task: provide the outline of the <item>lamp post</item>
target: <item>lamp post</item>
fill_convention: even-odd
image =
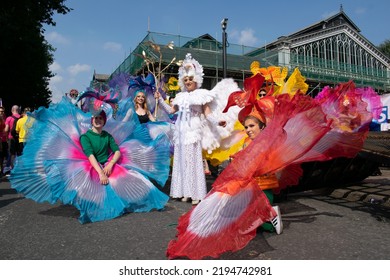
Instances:
[[[226,29],[228,21],[228,18],[224,18],[221,22],[222,30],[222,41],[223,47],[222,45],[223,55],[222,63],[223,69],[223,78],[226,78],[227,74],[227,54],[226,50],[227,42],[227,38]]]

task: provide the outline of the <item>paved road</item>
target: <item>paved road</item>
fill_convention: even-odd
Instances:
[[[175,236],[178,217],[192,208],[190,204],[171,200],[164,211],[155,211],[148,213],[132,213],[113,220],[81,225],[77,220],[79,213],[74,207],[59,204],[51,205],[47,203],[39,204],[24,197],[13,190],[7,180],[3,178],[0,184],[0,260],[46,260],[50,259],[81,260],[166,260],[165,252],[168,242]],[[336,189],[323,189],[289,194],[279,202],[282,212],[284,227],[284,232],[280,235],[259,231],[255,239],[250,242],[247,247],[238,252],[225,254],[219,259],[262,260],[321,260],[325,259],[348,260],[388,260],[390,255],[390,209],[387,205],[390,195],[390,170],[385,169],[382,176],[369,177],[361,183]],[[384,200],[376,200],[372,203],[367,202],[368,195],[378,195],[379,191]],[[353,195],[351,194],[365,191],[365,195]]]

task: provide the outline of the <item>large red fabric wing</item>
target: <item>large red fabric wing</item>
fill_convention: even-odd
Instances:
[[[314,104],[312,100],[298,94],[291,102],[288,98],[280,97],[275,105],[275,117],[256,139],[245,149],[236,154],[233,161],[225,169],[214,182],[213,187],[219,191],[231,193],[234,192],[229,184],[230,190],[226,188],[226,181],[236,182],[237,187],[245,187],[245,182],[256,176],[260,176],[268,173],[275,172],[293,163],[310,151],[321,139],[331,129],[320,107]],[[317,157],[323,157],[322,153],[316,152]]]
[[[326,100],[322,102],[303,95],[296,95],[290,100],[288,94],[279,95],[275,101],[274,113],[273,118],[260,135],[256,137],[248,147],[236,154],[232,163],[228,165],[215,181],[212,190],[202,202],[188,213],[182,216],[179,221],[177,240],[170,241],[166,255],[170,258],[187,257],[193,259],[201,259],[207,256],[216,257],[224,252],[238,250],[245,246],[255,235],[255,228],[275,214],[264,194],[258,187],[253,178],[269,173],[276,173],[283,188],[290,184],[297,183],[302,172],[299,165],[304,162],[328,160],[337,157],[353,157],[361,149],[368,130],[368,124],[370,117],[361,99],[352,92],[353,88],[349,85],[340,87],[340,91],[348,91],[343,93],[337,91],[337,97]],[[343,120],[342,127],[337,123],[339,114],[343,114]],[[345,106],[345,98],[349,99],[349,107]],[[327,111],[326,115],[323,110]]]
[[[310,106],[305,101],[292,103],[288,100],[281,98],[277,106],[276,112],[284,112],[274,125],[270,125],[245,149],[238,153],[230,165],[222,172],[213,185],[213,188],[204,200],[188,213],[182,216],[179,221],[177,240],[171,241],[167,250],[167,256],[171,258],[186,257],[192,259],[201,259],[208,256],[215,257],[227,251],[235,251],[244,247],[255,235],[255,229],[264,222],[270,220],[275,214],[265,196],[253,178],[279,169],[292,162],[310,149],[329,129],[323,117],[316,118],[312,115],[322,114],[319,106]],[[288,133],[283,129],[283,125],[289,129]],[[297,106],[303,110],[301,113]]]
[[[171,259],[185,257],[192,259],[202,259],[206,257],[217,257],[221,254],[227,251],[236,251],[241,249],[246,246],[249,241],[255,237],[257,227],[266,221],[270,220],[275,214],[265,195],[258,187],[255,180],[247,182],[247,187],[232,195],[226,193],[215,191],[211,191],[204,200],[189,212],[182,216],[179,221],[178,232],[178,239],[170,241],[167,251],[167,256]]]

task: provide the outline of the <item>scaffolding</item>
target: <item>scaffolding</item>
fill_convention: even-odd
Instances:
[[[227,76],[235,79],[238,84],[242,86],[244,79],[251,75],[250,64],[254,61],[259,61],[262,68],[272,65],[287,67],[291,71],[297,67],[306,78],[310,86],[319,90],[324,86],[329,85],[333,86],[341,82],[353,80],[357,86],[374,88],[379,93],[390,92],[390,71],[387,65],[379,62],[372,57],[361,47],[341,36],[337,36],[334,40],[328,38],[322,42],[316,42],[291,48],[281,47],[267,50],[267,45],[259,48],[233,44],[229,44],[227,50]],[[191,53],[193,57],[197,59],[204,69],[204,87],[210,89],[223,77],[222,60],[222,43],[216,40],[207,34],[197,38],[193,38],[177,35],[149,32],[139,44],[111,75],[126,73],[133,75],[145,74],[147,70],[142,55],[143,51],[150,57],[158,58],[158,54],[148,45],[148,41],[160,46],[163,59],[162,66],[168,65],[175,56],[177,60],[183,59],[187,53]],[[166,71],[165,76],[177,76],[178,65],[172,64]],[[164,47],[172,42],[174,43],[174,49]],[[341,40],[348,43],[340,44]]]

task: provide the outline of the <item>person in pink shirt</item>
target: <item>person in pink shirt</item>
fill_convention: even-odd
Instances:
[[[6,120],[5,112],[5,108],[2,106],[0,106],[0,137],[1,141],[0,148],[0,176],[2,176],[4,175],[3,164],[5,158],[7,158],[8,154],[7,134],[5,131],[5,118]]]
[[[19,155],[18,141],[17,140],[16,142],[11,133],[12,128],[15,121],[20,118],[19,110],[19,106],[17,105],[13,105],[11,111],[12,115],[6,118],[5,125],[5,133],[8,133],[8,141],[9,155],[9,159],[7,162],[7,169],[11,170],[14,166],[15,157]]]

